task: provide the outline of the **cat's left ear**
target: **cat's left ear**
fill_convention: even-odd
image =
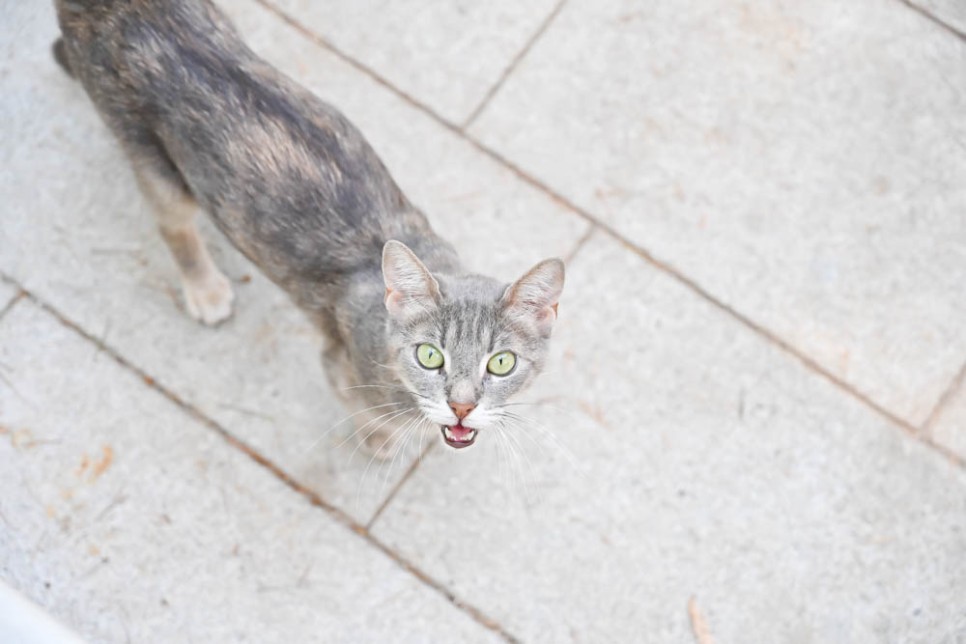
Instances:
[[[564,263],[558,258],[544,260],[537,264],[521,278],[507,288],[503,296],[503,302],[506,312],[522,320],[533,324],[542,336],[549,337],[551,333],[553,324],[556,319],[558,303],[563,289],[565,272]]]
[[[393,318],[403,322],[417,315],[436,308],[440,292],[438,283],[419,259],[406,245],[398,241],[390,240],[384,245],[382,263],[383,276],[386,287],[385,304],[388,311]]]

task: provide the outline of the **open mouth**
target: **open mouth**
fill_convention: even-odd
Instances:
[[[473,444],[477,435],[477,429],[468,428],[459,424],[454,426],[443,426],[441,429],[444,440],[446,444],[456,449],[460,449]]]

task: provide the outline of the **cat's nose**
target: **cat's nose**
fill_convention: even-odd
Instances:
[[[461,421],[471,412],[475,409],[475,404],[471,403],[460,403],[450,402],[449,405],[460,421]]]

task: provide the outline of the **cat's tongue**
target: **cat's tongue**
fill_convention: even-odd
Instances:
[[[458,449],[471,445],[475,440],[477,432],[475,429],[465,427],[460,424],[455,426],[446,426],[442,427],[442,432],[444,440],[449,446]]]

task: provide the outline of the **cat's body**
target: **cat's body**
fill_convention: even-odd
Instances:
[[[57,57],[80,81],[131,160],[140,185],[158,215],[161,231],[180,268],[188,312],[211,325],[230,315],[232,295],[229,283],[212,263],[193,223],[196,210],[205,209],[229,240],[308,313],[327,338],[327,373],[352,409],[375,408],[359,417],[368,423],[395,405],[408,405],[440,425],[463,426],[455,404],[477,404],[481,388],[451,381],[457,370],[458,337],[442,352],[453,354],[443,369],[427,370],[448,374],[439,400],[433,400],[407,377],[407,342],[444,344],[447,327],[496,337],[503,309],[510,310],[509,288],[489,278],[464,274],[454,248],[435,234],[423,214],[409,203],[363,136],[344,116],[258,58],[240,39],[231,24],[208,0],[57,0],[62,39],[54,46]],[[552,299],[554,308],[562,281],[562,266]],[[543,346],[532,356],[538,372]]]

